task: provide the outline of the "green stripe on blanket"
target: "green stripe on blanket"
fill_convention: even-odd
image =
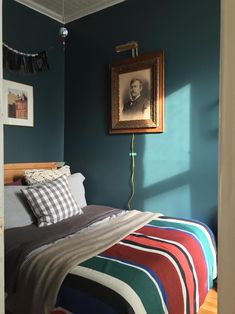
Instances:
[[[129,265],[121,263],[117,261],[110,260],[102,257],[94,257],[82,263],[81,266],[87,267],[97,271],[102,272],[119,279],[127,284],[134,290],[141,300],[147,313],[154,313],[158,308],[158,314],[164,314],[164,311],[162,307],[162,302],[159,295],[154,279],[150,280],[148,274],[141,269],[137,268],[133,265]],[[107,287],[110,287],[107,281]]]

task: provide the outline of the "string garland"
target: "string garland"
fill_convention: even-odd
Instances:
[[[32,74],[49,70],[49,65],[47,61],[47,56],[46,51],[30,54],[32,53],[25,53],[12,48],[6,44],[4,42],[3,44],[3,65],[4,69],[11,71],[17,72],[23,74]]]

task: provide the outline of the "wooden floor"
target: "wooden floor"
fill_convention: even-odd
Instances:
[[[201,310],[197,313],[200,314],[217,314],[217,291],[215,289],[211,289],[208,294],[204,303],[200,309]]]

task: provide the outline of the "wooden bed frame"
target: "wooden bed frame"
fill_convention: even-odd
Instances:
[[[57,163],[55,162],[41,162],[37,163],[10,163],[4,164],[4,184],[10,183],[19,178],[21,178],[24,176],[24,172],[25,170],[34,169],[57,169]]]

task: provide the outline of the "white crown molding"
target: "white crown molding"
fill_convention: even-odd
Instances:
[[[100,3],[93,5],[87,7],[87,8],[74,13],[75,14],[65,16],[65,23],[68,23],[73,21],[77,19],[79,19],[83,17],[99,11],[109,7],[120,3],[125,1],[127,0],[109,0],[111,1],[106,1],[106,3]]]
[[[32,9],[55,20],[59,22],[64,24],[61,13],[60,15],[51,10],[41,5],[34,2],[35,1],[27,0],[15,0],[15,1]]]
[[[33,0],[15,0],[15,1],[32,9],[53,19],[63,24],[68,23],[88,15],[104,9],[122,2],[127,1],[125,0],[106,0],[106,1],[102,3],[98,3],[93,5],[87,6],[87,8],[77,11],[70,15],[65,15],[64,20],[63,22],[63,19],[62,14],[59,14],[49,9],[44,6],[37,3]]]

